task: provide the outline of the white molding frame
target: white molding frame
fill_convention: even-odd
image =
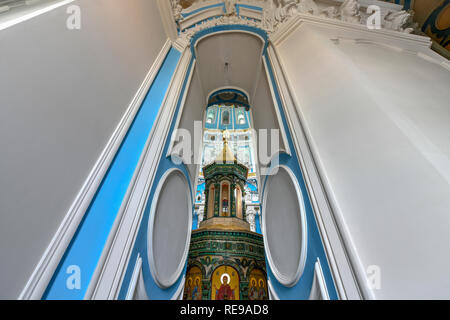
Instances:
[[[292,156],[288,139],[287,140],[287,135],[286,131],[290,129],[285,127],[280,113],[280,109],[283,107],[279,105],[279,104],[276,98],[275,89],[273,86],[269,72],[269,67],[268,69],[267,63],[265,59],[263,59],[264,68],[266,73],[267,81],[269,85],[271,93],[272,99],[272,101],[274,105],[278,123],[281,131],[284,147],[285,148],[284,152],[285,152],[290,156]],[[282,92],[278,92],[281,100],[284,104]],[[275,73],[273,69],[274,76],[275,77],[276,77]],[[288,122],[288,118],[286,114],[286,119]],[[273,64],[272,65],[272,70],[273,68],[274,69]]]
[[[360,24],[349,23],[334,19],[311,15],[298,13],[296,16],[281,24],[279,28],[274,32],[270,34],[269,39],[272,44],[276,47],[288,38],[300,25],[321,26],[332,28],[337,35],[340,32],[357,32],[360,39],[367,39],[376,38],[386,40],[391,40],[397,42],[401,41],[419,47],[426,49],[430,49],[432,42],[429,37],[425,36],[401,32],[388,29],[372,30],[368,29],[366,25]]]
[[[275,80],[280,91],[281,96],[284,101],[284,109],[292,132],[291,136],[296,149],[299,162],[313,209],[313,210],[333,277],[340,299],[347,299],[358,300],[363,298],[358,280],[355,274],[354,268],[341,235],[342,230],[338,226],[335,220],[334,213],[329,201],[328,196],[323,184],[315,159],[305,132],[302,120],[298,112],[299,108],[299,104],[292,97],[292,89],[279,60],[276,48],[269,44],[268,51],[268,56],[272,66]],[[364,298],[370,298],[370,295],[364,294]]]
[[[81,222],[90,204],[125,137],[146,95],[169,51],[171,47],[171,42],[167,40],[150,69],[115,130],[87,178],[43,255],[37,265],[23,290],[18,298],[20,300],[26,300],[30,299],[34,300],[41,299],[52,277]]]
[[[351,41],[357,44],[366,44],[386,46],[394,50],[407,52],[429,60],[445,68],[449,69],[448,61],[430,49],[431,40],[427,37],[403,33],[385,29],[372,31],[359,24],[350,24],[324,18],[299,14],[270,36],[271,44],[268,48],[268,55],[280,92],[289,124],[293,133],[292,138],[295,145],[310,197],[314,212],[338,293],[341,299],[375,299],[374,293],[368,286],[366,274],[347,226],[341,214],[328,182],[316,151],[311,143],[312,139],[304,120],[299,101],[282,61],[276,48],[288,39],[290,34],[302,27],[308,26],[333,27],[333,40]]]
[[[172,7],[171,1],[165,0],[155,0],[157,1],[157,5],[165,32],[167,36],[170,40],[174,41],[177,39],[178,35],[177,26],[173,16]]]
[[[280,299],[273,287],[272,283],[271,283],[270,279],[267,280],[268,288],[269,300],[280,300]]]
[[[169,146],[167,150],[166,157],[175,156],[177,156],[172,153],[173,152],[173,148],[176,141],[177,135],[180,123],[183,113],[188,93],[190,88],[190,84],[194,75],[194,70],[196,66],[196,60],[194,59],[191,72],[190,72],[188,80],[188,85],[181,98],[180,107],[175,124],[174,129],[170,138],[170,142]],[[192,194],[193,199],[195,196],[195,192],[193,189]],[[191,159],[193,155],[191,154]]]
[[[301,241],[300,255],[297,270],[294,277],[290,278],[282,274],[275,265],[270,252],[270,247],[267,241],[266,219],[267,213],[266,214],[267,194],[272,176],[269,176],[264,189],[262,216],[262,230],[267,259],[270,267],[274,275],[278,282],[287,287],[292,287],[296,285],[303,274],[307,258],[308,238],[306,212],[303,195],[296,177],[290,168],[284,165],[279,165],[270,170],[282,169],[286,171],[291,179],[296,191],[298,203],[300,210],[299,214],[300,218],[301,236],[302,240]]]
[[[139,229],[148,198],[160,160],[163,155],[164,146],[167,141],[171,123],[183,85],[184,80],[188,75],[188,69],[191,58],[191,51],[187,48],[183,52],[175,71],[160,110],[158,117],[150,134],[140,160],[126,194],[113,227],[111,231],[96,270],[84,299],[112,300],[118,298],[121,287],[129,262],[132,251]],[[186,83],[189,88],[190,83]]]
[[[180,284],[176,291],[170,300],[183,300],[183,296],[185,284],[185,275],[183,275],[182,280],[181,278]]]
[[[266,43],[264,38],[260,36],[260,35],[253,32],[241,29],[236,29],[232,30],[225,30],[214,32],[209,33],[202,36],[197,39],[196,40],[194,44],[193,42],[194,48],[195,56],[198,57],[197,47],[200,42],[205,39],[209,37],[216,36],[221,34],[236,33],[244,33],[256,37],[261,40],[262,44],[261,52],[263,51],[265,43]],[[238,24],[234,25],[232,25],[237,27],[242,26]],[[250,95],[248,98],[250,99]]]
[[[263,15],[262,14],[262,9],[261,11],[245,7],[239,7],[239,16],[247,17],[248,18],[252,19],[261,20]],[[261,7],[263,10],[263,3]],[[243,3],[236,3],[239,4],[245,4]],[[256,4],[251,4],[254,5]]]
[[[315,286],[319,286],[318,287],[322,300],[330,300],[330,299],[327,287],[323,273],[323,272],[319,258],[318,257],[314,267],[314,276],[311,290],[309,298],[309,300],[314,300],[312,296],[313,291]]]
[[[167,289],[174,285],[181,275],[183,271],[188,256],[191,236],[192,216],[192,199],[189,187],[190,181],[179,168],[169,168],[163,175],[159,181],[153,197],[149,218],[147,244],[149,265],[150,265],[150,271],[154,280],[159,287],[163,289]],[[156,268],[153,246],[154,223],[157,212],[156,212],[159,202],[160,193],[168,178],[175,174],[179,174],[186,184],[186,190],[188,202],[187,211],[188,217],[188,230],[183,257],[174,273],[167,279],[162,279],[157,272]]]
[[[141,273],[142,263],[142,259],[139,254],[138,254],[132,276],[125,300],[133,300],[138,281],[139,281],[139,277]]]

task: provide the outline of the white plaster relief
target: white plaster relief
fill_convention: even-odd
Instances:
[[[223,16],[214,18],[200,23],[190,27],[183,27],[180,36],[188,40],[197,32],[204,29],[220,25],[234,24],[254,26],[264,30],[270,34],[280,27],[280,26],[299,14],[303,14],[336,20],[352,24],[366,25],[370,14],[367,14],[367,4],[361,4],[359,0],[354,0],[334,1],[335,5],[330,6],[327,2],[323,2],[318,0],[227,0],[224,1],[225,9]],[[399,10],[398,7],[390,7],[385,6],[380,7],[381,21],[381,27],[385,29],[401,32],[410,33],[418,31],[417,24],[413,23],[414,12],[410,10]],[[173,0],[173,15],[175,20],[179,26],[186,26],[186,20],[195,19],[190,16],[183,18],[183,15],[192,14],[192,12],[206,6],[220,3],[220,1],[211,1],[199,0],[194,2],[192,6],[183,10],[178,0]],[[238,4],[257,6],[262,8],[260,15],[260,19],[254,19],[254,12],[251,17],[244,17],[242,13],[238,16],[236,8]],[[378,5],[380,1],[372,1]]]

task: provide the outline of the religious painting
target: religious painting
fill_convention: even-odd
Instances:
[[[236,269],[230,266],[219,266],[214,272],[212,276],[211,285],[211,300],[240,300],[239,289],[239,277],[238,273]]]
[[[266,300],[268,299],[267,288],[267,284],[266,277],[263,271],[259,269],[253,269],[251,273],[250,272],[249,283],[249,289],[248,296],[249,300]]]
[[[186,300],[202,300],[202,274],[201,269],[195,266],[190,268],[186,275],[186,279],[183,299]]]

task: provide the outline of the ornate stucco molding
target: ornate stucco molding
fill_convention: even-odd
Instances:
[[[368,6],[372,4],[378,5],[380,9],[381,28],[397,32],[411,33],[417,30],[417,26],[413,22],[414,11],[400,10],[400,6],[387,6],[384,2],[363,0],[333,0],[334,5],[329,6],[330,1],[316,0],[227,0],[223,1],[213,0],[197,0],[190,7],[183,9],[179,0],[172,0],[173,16],[180,29],[180,37],[187,41],[197,32],[210,27],[233,24],[253,26],[264,30],[270,35],[291,19],[299,15],[308,15],[356,25],[366,25],[371,14],[367,13]]]
[[[255,220],[256,212],[253,207],[247,207],[246,213],[246,217],[247,221],[250,225],[250,229],[252,232],[256,232],[256,222]]]

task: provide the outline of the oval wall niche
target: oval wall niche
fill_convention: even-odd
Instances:
[[[288,287],[294,286],[300,278],[304,268],[306,260],[307,240],[306,217],[302,194],[296,178],[290,169],[286,167],[280,166],[276,174],[269,176],[267,182],[264,193],[263,204],[263,231],[266,254],[269,265],[275,276],[280,283]]]
[[[190,240],[192,219],[192,209],[191,198],[187,179],[181,171],[177,169],[169,169],[161,179],[154,196],[150,214],[148,244],[150,269],[155,282],[162,288],[167,288],[173,285],[181,275],[187,258]]]

